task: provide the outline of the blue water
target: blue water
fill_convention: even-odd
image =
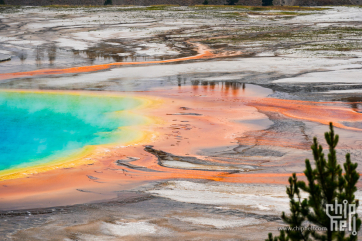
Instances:
[[[140,124],[143,119],[132,116],[122,115],[122,111],[134,108],[141,104],[141,101],[137,99],[117,97],[58,94],[7,92],[0,92],[0,170],[30,166],[78,152],[84,147],[88,145],[96,145],[117,142],[122,136],[122,130],[117,129],[120,127]],[[121,111],[119,115],[116,111]]]

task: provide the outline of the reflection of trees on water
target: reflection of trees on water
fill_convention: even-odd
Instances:
[[[359,110],[359,106],[358,103],[350,103],[351,109],[357,112],[361,111]]]
[[[348,103],[352,110],[356,112],[362,113],[362,97],[347,97],[342,99],[341,100],[341,101],[348,102],[350,103]],[[361,103],[358,103],[359,102]]]
[[[193,80],[192,82],[191,80],[191,84],[192,86],[194,91],[197,91],[200,83],[201,82],[197,80]]]
[[[21,52],[17,54],[17,55],[22,62],[26,60],[27,58],[27,51],[26,50],[22,50]]]
[[[88,48],[85,50],[73,50],[73,54],[77,56],[81,56],[87,58],[92,65],[95,60],[102,58],[104,60],[112,60],[115,62],[140,62],[151,61],[156,60],[155,57],[144,56],[138,55],[134,52],[122,47],[119,43],[115,43],[111,42],[114,44],[105,43],[101,43],[96,46]],[[163,60],[168,59],[164,56],[158,56],[157,55],[157,60]],[[140,46],[136,46],[140,49],[147,49],[146,47]],[[120,45],[113,45],[118,44]],[[130,46],[130,44],[127,45]]]
[[[111,60],[111,59],[115,62],[132,62],[149,61],[154,59],[152,58],[151,58],[143,56],[137,56],[131,55],[125,56],[121,56],[116,53],[115,54],[100,52],[96,50],[94,50],[90,48],[91,49],[83,50],[73,50],[73,54],[77,56],[81,56],[83,54],[86,56],[82,56],[89,60],[90,63],[93,64],[95,60],[102,58],[104,60]],[[118,51],[121,54],[125,52]]]
[[[214,90],[215,88],[215,84],[216,86],[215,82],[209,82],[209,86],[211,90]]]
[[[220,90],[222,94],[226,96],[231,94],[235,96],[239,94],[240,88],[244,91],[246,87],[245,83],[226,81],[209,81],[191,80],[192,89],[195,91],[199,91],[199,88],[204,91],[209,91]],[[181,86],[180,81],[177,86]]]
[[[55,45],[56,44],[51,44],[53,45],[48,46],[47,50],[48,54],[49,65],[53,66],[51,65],[53,65],[56,58],[56,53],[57,49]]]
[[[183,83],[183,85],[186,85],[187,81],[187,78],[185,77],[183,77],[179,75],[177,77],[178,86],[181,87]]]
[[[57,49],[57,48],[55,44],[52,44],[48,45],[41,45],[37,46],[33,53],[35,61],[35,63],[37,67],[41,67],[46,60],[46,56],[47,56],[49,64],[49,66],[55,65],[54,64],[55,59],[56,61]],[[26,60],[28,57],[26,50],[22,50],[22,51],[17,54],[17,55],[22,62]]]
[[[41,66],[42,62],[41,62],[44,56],[44,48],[40,46],[37,46],[35,52],[35,56],[36,66],[39,67]]]

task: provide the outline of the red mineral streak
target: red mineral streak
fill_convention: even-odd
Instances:
[[[200,59],[205,58],[212,58],[217,56],[213,54],[204,46],[197,43],[198,49],[198,54],[194,56],[186,57],[182,58],[172,59],[156,61],[134,62],[118,62],[106,64],[89,66],[75,67],[63,69],[43,69],[25,72],[7,73],[0,74],[0,80],[29,77],[46,75],[50,75],[71,74],[78,73],[93,72],[108,69],[112,67],[118,66],[131,65],[152,64],[156,64],[169,63]]]
[[[156,108],[150,108],[144,111],[145,115],[160,118],[159,122],[145,130],[155,134],[152,141],[146,140],[138,145],[133,145],[125,147],[111,147],[90,157],[94,161],[93,165],[84,165],[72,168],[52,170],[45,173],[34,174],[24,178],[3,181],[0,188],[1,198],[0,203],[4,208],[18,205],[39,206],[49,206],[69,204],[109,198],[114,197],[113,192],[132,188],[151,181],[175,179],[202,179],[223,182],[281,184],[286,184],[291,173],[264,173],[269,170],[261,165],[259,173],[239,173],[216,170],[192,170],[184,168],[173,168],[160,165],[157,157],[145,151],[143,145],[153,145],[155,149],[181,156],[195,156],[201,159],[205,157],[197,156],[197,151],[203,148],[209,148],[236,145],[236,139],[244,145],[248,145],[248,139],[237,138],[255,129],[235,120],[249,120],[262,115],[258,111],[264,112],[277,113],[289,118],[326,124],[333,120],[336,127],[354,131],[361,131],[360,129],[346,126],[341,122],[362,121],[362,114],[351,109],[347,104],[338,102],[312,102],[266,98],[257,93],[249,93],[247,97],[242,94],[247,90],[232,89],[223,86],[221,90],[214,86],[184,86],[177,89],[165,90],[157,90],[142,93],[143,97],[156,96],[164,101]],[[293,142],[288,138],[281,136],[279,140],[264,138],[260,138],[258,145],[270,145],[306,149],[308,145],[301,145],[297,141]],[[138,168],[115,164],[116,160],[124,159],[128,157],[135,157],[140,158],[129,163]],[[216,166],[224,161],[213,160]],[[191,115],[187,113],[196,113],[200,115]],[[304,176],[300,172],[297,176]],[[273,163],[276,167],[279,163]]]
[[[349,107],[346,103],[336,102],[315,102],[307,101],[289,100],[270,98],[262,98],[264,99],[253,100],[249,105],[253,106],[264,112],[273,112],[283,114],[284,116],[296,119],[311,121],[316,122],[323,124],[329,124],[329,122],[333,122],[334,126],[336,127],[350,130],[361,131],[361,129],[346,126],[341,122],[353,122],[362,121],[362,114],[357,112]]]

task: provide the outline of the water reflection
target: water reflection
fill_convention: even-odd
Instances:
[[[181,74],[158,78],[144,78],[135,80],[133,79],[114,79],[111,85],[104,84],[104,86],[97,85],[97,90],[124,91],[150,91],[160,89],[165,89],[176,88],[180,92],[187,92],[193,95],[213,95],[216,97],[224,97],[228,96],[232,97],[239,96],[257,96],[264,97],[274,93],[272,89],[262,87],[257,85],[247,84],[239,80],[223,80],[221,74],[199,74]],[[206,80],[210,78],[218,78],[218,80]],[[224,79],[231,79],[226,74]]]
[[[193,92],[203,92],[203,93],[219,91],[219,94],[220,92],[222,96],[237,96],[242,93],[245,93],[246,88],[246,84],[244,83],[239,82],[235,81],[209,81],[191,80],[191,84]],[[182,86],[179,81],[177,86],[181,87]]]
[[[47,48],[48,55],[49,65],[53,66],[54,64],[55,59],[56,61],[56,53],[57,49],[55,45],[53,44],[51,45]]]
[[[150,56],[137,54],[135,51],[138,50],[147,50],[147,46],[138,46],[131,43],[123,44],[120,42],[105,42],[96,45],[85,50],[72,50],[74,56],[82,57],[88,60],[89,64],[94,64],[94,61],[99,60],[110,62],[133,62],[163,60],[177,58],[181,56],[175,56],[177,57],[171,55],[167,56]]]
[[[200,95],[202,96],[207,95],[225,97],[252,96],[257,96],[264,97],[270,94],[274,93],[274,91],[270,89],[261,87],[256,85],[248,84],[238,81],[225,81],[221,80],[217,81],[212,81],[202,80],[202,78],[194,79],[187,76],[177,75],[176,78],[170,77],[166,80],[161,80],[149,82],[149,80],[147,84],[153,83],[149,87],[148,89],[146,85],[144,91],[151,88],[155,88],[178,85],[176,86],[180,92],[187,91],[195,95]]]
[[[17,57],[21,60],[22,64],[24,60],[25,61],[27,58],[27,51],[25,50],[23,50],[17,54]]]
[[[0,73],[23,72],[40,69],[53,68],[62,68],[78,66],[105,64],[115,62],[133,62],[158,61],[189,56],[195,54],[193,50],[191,51],[185,50],[182,54],[176,55],[159,55],[149,56],[151,55],[137,53],[137,51],[148,51],[148,46],[139,46],[138,43],[123,43],[114,41],[112,42],[104,42],[92,47],[90,47],[85,50],[75,50],[71,48],[58,47],[56,43],[43,44],[30,48],[27,46],[23,49],[11,48],[3,47],[2,50],[11,51],[14,57],[9,63],[0,65]]]
[[[359,103],[358,103],[352,102],[354,103],[350,103],[351,108],[353,111],[360,112],[359,107]]]
[[[34,52],[35,62],[35,63],[38,68],[46,66],[53,66],[56,59],[57,52],[57,48],[55,44],[49,44],[51,45],[37,46]],[[18,57],[22,62],[22,63],[28,58],[27,53],[24,49],[18,56]],[[48,59],[48,61],[46,61],[46,60],[46,55]]]
[[[348,97],[339,99],[336,101],[348,102],[349,105],[352,110],[359,113],[362,113],[362,97],[358,96],[353,96],[355,97]]]
[[[42,62],[41,62],[44,57],[44,48],[43,48],[39,46],[37,46],[35,50],[35,59],[36,65],[37,67],[41,67]]]

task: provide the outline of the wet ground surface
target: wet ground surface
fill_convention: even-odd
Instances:
[[[288,201],[284,185],[290,173],[304,171],[304,158],[312,158],[309,149],[314,135],[322,140],[327,127],[323,123],[303,117],[303,113],[292,118],[281,101],[288,100],[293,111],[303,104],[297,101],[308,101],[308,107],[318,105],[342,107],[355,115],[362,112],[362,41],[362,7],[337,7],[329,9],[291,9],[269,10],[254,8],[169,7],[127,8],[47,8],[23,7],[19,8],[1,8],[0,59],[12,58],[0,63],[0,74],[47,69],[62,69],[119,62],[139,62],[181,58],[198,54],[194,44],[206,46],[217,58],[187,60],[175,63],[145,64],[114,67],[100,71],[24,77],[0,80],[0,89],[83,90],[143,93],[154,96],[169,89],[169,97],[180,98],[186,97],[194,102],[170,114],[175,118],[175,125],[167,127],[173,132],[169,142],[176,146],[185,140],[182,132],[194,128],[191,118],[207,115],[207,110],[203,112],[197,109],[197,99],[215,98],[217,104],[224,99],[234,99],[259,114],[252,118],[234,120],[250,130],[235,136],[233,142],[226,146],[200,148],[193,153],[174,153],[173,147],[147,146],[145,152],[157,159],[159,167],[179,170],[224,171],[226,176],[240,175],[246,172],[256,176],[246,176],[241,183],[221,182],[210,179],[177,178],[160,181],[150,181],[126,191],[120,185],[116,200],[100,195],[97,202],[59,207],[42,202],[42,207],[10,211],[11,205],[3,206],[0,218],[0,232],[5,240],[153,240],[264,240],[269,232],[277,233],[277,228],[283,225],[279,217],[280,213],[288,210]],[[336,129],[341,138],[338,151],[339,160],[349,151],[362,172],[362,138],[359,131],[362,122],[340,118],[340,123],[345,127]],[[132,172],[148,175],[161,171],[153,166],[144,166],[132,157],[117,160],[116,166]],[[244,101],[244,97],[270,98],[274,101]],[[259,182],[271,174],[275,176],[266,183]],[[102,182],[94,173],[89,180]],[[88,189],[78,189],[78,193],[87,195]],[[279,109],[266,108],[266,103]],[[87,203],[85,197],[80,203]],[[356,197],[362,196],[359,190]]]

